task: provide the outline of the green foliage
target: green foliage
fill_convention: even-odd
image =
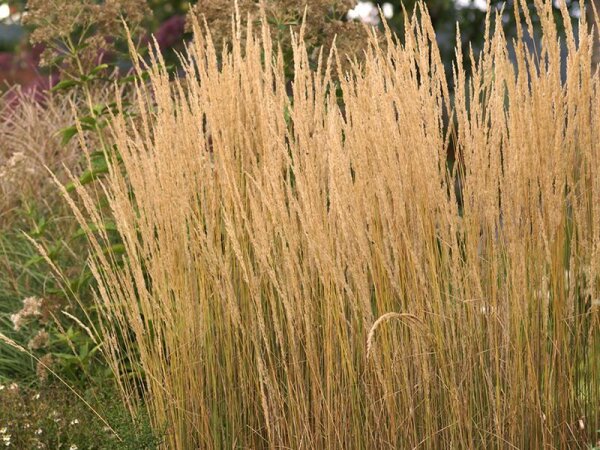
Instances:
[[[82,449],[121,449],[126,450],[155,449],[159,442],[144,415],[139,415],[136,423],[112,390],[113,376],[100,353],[101,347],[87,327],[96,323],[95,308],[90,300],[92,276],[86,264],[87,244],[83,230],[58,208],[50,216],[40,212],[34,205],[30,204],[18,212],[20,219],[17,228],[0,232],[0,284],[0,332],[28,350],[29,354],[8,345],[0,344],[0,435],[0,441],[10,435],[11,448]],[[24,319],[17,330],[15,318],[24,307],[24,298],[40,299],[40,312]],[[57,282],[47,258],[64,272],[65,280]],[[103,230],[116,239],[117,234],[114,225],[107,223]],[[123,253],[122,246],[117,243],[107,248],[106,252]],[[87,405],[61,383],[65,383],[83,395]],[[37,245],[47,249],[46,256],[41,255]],[[109,429],[104,420],[114,429],[116,434]]]
[[[36,361],[43,359],[59,377],[73,385],[83,387],[92,380],[101,383],[112,376],[100,357],[99,346],[89,330],[82,327],[83,322],[93,329],[95,321],[95,311],[90,302],[92,276],[85,261],[90,252],[83,232],[70,213],[61,217],[61,210],[43,214],[35,207],[27,207],[14,213],[22,219],[14,229],[1,231],[0,240],[0,262],[7,276],[0,278],[0,332],[31,351],[31,356],[6,345],[0,345],[0,380],[45,381],[48,376],[47,370]],[[90,43],[101,30],[86,18],[80,18],[81,27],[72,28],[66,33],[49,33],[48,41],[55,52],[51,65],[60,72],[62,80],[52,89],[55,95],[73,95],[85,100],[76,106],[80,112],[76,122],[57,131],[64,146],[79,134],[85,145],[96,150],[87,155],[81,154],[88,167],[78,177],[79,184],[88,185],[108,173],[108,157],[119,161],[118,151],[110,142],[110,137],[106,131],[112,117],[117,114],[133,115],[128,102],[121,103],[123,110],[118,110],[116,103],[96,100],[103,89],[110,88],[116,80],[125,93],[136,81],[147,79],[147,74],[120,77],[119,58],[91,66],[86,64]],[[115,256],[123,255],[124,249],[115,228],[104,228],[110,237],[103,252]],[[22,326],[16,324],[14,318],[27,313],[23,300],[28,298],[39,303],[39,310],[33,316],[25,318]],[[34,32],[46,26],[41,12],[45,5],[29,1],[29,6],[38,8],[31,11],[34,15]],[[31,344],[39,333],[43,333],[44,345],[33,349]],[[54,267],[62,272],[64,279],[57,281]],[[74,190],[74,183],[67,183],[67,191]],[[97,194],[99,205],[104,201],[99,190]],[[124,55],[130,55],[126,43]],[[118,48],[118,38],[113,47]]]
[[[9,448],[28,449],[114,450],[151,450],[157,448],[160,438],[155,435],[146,416],[141,412],[135,422],[121,403],[119,397],[109,388],[91,389],[84,393],[84,399],[88,404],[77,398],[67,389],[59,384],[53,384],[41,389],[35,389],[14,384],[0,386],[0,440],[11,443]]]
[[[6,275],[0,278],[0,332],[29,349],[35,358],[49,357],[53,364],[52,369],[69,382],[82,387],[89,377],[100,379],[107,375],[98,353],[98,346],[87,332],[69,316],[78,317],[83,321],[94,317],[94,308],[89,308],[91,274],[85,262],[86,244],[78,227],[67,218],[53,217],[38,214],[37,209],[31,206],[21,212],[23,219],[19,229],[3,231],[0,235],[0,271]],[[0,380],[24,380],[31,382],[40,377],[40,368],[33,357],[6,345],[0,345]],[[16,317],[24,308],[23,301],[27,298],[39,299],[39,311],[16,324]],[[46,257],[55,265],[64,269],[66,287],[56,281]],[[37,244],[46,249],[46,255],[41,255]],[[42,343],[37,337],[40,333],[47,334]],[[69,300],[74,297],[80,298],[80,305]]]

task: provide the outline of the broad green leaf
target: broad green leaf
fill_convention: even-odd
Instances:
[[[78,131],[76,126],[71,126],[64,128],[59,132],[62,138],[61,141],[62,145],[64,145],[68,144],[71,140],[77,133]]]

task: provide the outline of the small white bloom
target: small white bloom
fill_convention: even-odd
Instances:
[[[390,3],[384,3],[382,6],[382,10],[383,14],[386,19],[390,19],[393,17],[394,13],[394,8],[392,4]]]
[[[478,9],[482,11],[487,11],[487,1],[485,0],[455,0],[455,4],[458,9],[473,8]]]
[[[0,21],[2,21],[10,17],[10,7],[7,3],[3,3],[1,4],[0,5]]]
[[[4,427],[0,429],[0,434],[4,435],[5,434],[7,433],[7,427]]]
[[[359,1],[357,5],[356,4],[355,9],[358,15],[361,19],[370,16],[375,8],[375,6],[372,2],[368,1],[364,2]]]
[[[78,446],[74,444],[72,444],[69,448],[69,450],[78,450]]]
[[[12,314],[10,315],[10,319],[13,324],[13,328],[17,331],[20,330],[20,329],[22,325],[22,317],[20,314],[16,313],[17,314]]]
[[[348,20],[355,20],[357,19],[366,24],[373,26],[377,26],[380,22],[379,13],[377,8],[373,2],[369,1],[363,2],[364,1],[359,1],[356,6],[352,9],[348,11],[347,16]]]
[[[10,6],[8,2],[2,2],[0,5],[0,22],[3,22],[7,24],[13,24],[18,23],[24,14],[19,13],[15,13],[11,14],[11,10]]]
[[[41,396],[40,393],[36,393],[38,394],[35,394],[33,398],[34,400],[38,400]]]
[[[5,389],[5,386],[4,385],[0,385],[0,391],[1,391]]]
[[[41,435],[43,431],[42,430],[41,428],[38,428],[35,432],[36,435]]]
[[[488,4],[486,0],[474,0],[473,4],[475,7],[475,8],[480,10],[481,11],[487,11],[488,7]]]
[[[571,6],[571,16],[575,18],[580,18],[581,16],[581,9],[579,3],[572,3]]]
[[[77,419],[73,419],[70,423],[70,425],[74,425],[79,424],[79,420]]]

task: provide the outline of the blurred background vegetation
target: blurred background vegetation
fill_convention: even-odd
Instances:
[[[37,76],[47,74],[39,71],[38,62],[41,49],[28,45],[29,27],[22,25],[21,20],[27,7],[27,0],[0,0],[0,91],[5,90],[7,86],[17,83],[25,86],[34,82]],[[450,70],[453,57],[456,38],[456,23],[460,24],[463,52],[468,56],[468,46],[472,45],[476,53],[484,38],[484,23],[487,6],[485,0],[427,0],[426,2],[438,37],[438,41],[446,67]],[[181,0],[147,0],[153,16],[144,24],[148,31],[160,35],[168,48],[175,46],[184,39],[183,30],[184,18],[190,6],[190,2]],[[379,0],[371,2],[357,2],[347,0],[349,8],[354,4],[359,3],[383,6],[384,4],[393,7],[393,16],[387,20],[394,30],[401,30],[403,25],[402,2],[398,0]],[[491,0],[490,5],[493,10],[504,10],[503,20],[508,33],[514,32],[514,25],[512,17],[513,0]],[[565,0],[575,25],[581,10],[580,0]],[[205,7],[214,10],[214,2],[205,0],[191,1],[201,13]],[[413,0],[405,0],[404,6],[409,13],[417,2]],[[557,18],[560,23],[559,5],[561,0],[555,0],[554,5]],[[293,0],[286,3],[295,4],[299,8],[307,2]],[[535,18],[533,2],[529,2],[533,17]],[[220,8],[226,9],[225,2],[218,2]]]

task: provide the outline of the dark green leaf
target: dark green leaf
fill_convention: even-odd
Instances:
[[[108,68],[110,66],[107,64],[100,64],[91,70],[89,74],[91,76],[93,76],[104,70]]]
[[[54,86],[51,90],[53,92],[57,92],[62,90],[66,90],[74,86],[80,85],[79,81],[75,80],[62,80]]]
[[[62,145],[65,145],[69,143],[72,138],[76,135],[78,131],[76,126],[68,126],[70,127],[63,128],[60,132]]]
[[[110,254],[121,255],[125,253],[125,246],[122,244],[115,244],[103,250],[103,253],[108,254]]]

